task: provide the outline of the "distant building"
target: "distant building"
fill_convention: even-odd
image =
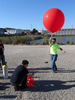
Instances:
[[[52,33],[47,30],[42,30],[44,29],[37,31],[40,32],[40,33],[43,34],[50,33],[48,34]]]
[[[30,30],[23,30],[24,33],[30,33]]]
[[[0,35],[4,35],[6,31],[5,29],[1,28],[0,29]]]
[[[75,28],[68,28],[66,29],[62,29],[57,32],[55,32],[55,35],[75,35]]]
[[[5,30],[8,31],[4,33],[6,34],[15,34],[16,33],[16,29],[14,28],[5,28]]]
[[[23,31],[23,29],[16,29],[16,33],[22,33]]]
[[[12,28],[5,28],[6,31],[8,31],[4,34],[12,34],[26,32],[24,33],[29,33],[31,31],[29,30],[18,29]]]
[[[65,28],[67,29],[62,29],[56,32],[53,33],[56,35],[75,35],[75,28]],[[40,30],[39,33],[40,31],[42,35],[43,34],[49,33],[51,36],[52,32],[50,32],[47,30]]]
[[[5,28],[6,31],[8,31],[4,34],[10,34],[21,33],[24,31],[21,29],[9,28]]]

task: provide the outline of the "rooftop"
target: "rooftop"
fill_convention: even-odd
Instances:
[[[14,28],[5,28],[5,30],[17,30]]]

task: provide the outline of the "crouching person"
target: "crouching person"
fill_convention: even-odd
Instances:
[[[0,38],[0,68],[2,71],[2,66],[3,64],[4,66],[5,61],[4,50],[4,46],[1,39]],[[1,61],[2,63],[1,65]]]
[[[33,74],[28,72],[28,69],[27,69],[29,62],[27,60],[23,60],[22,63],[22,65],[20,65],[16,68],[11,77],[10,81],[11,83],[14,87],[15,91],[19,91],[18,90],[27,88],[27,84],[26,86],[27,80],[27,75],[32,76],[33,76]]]

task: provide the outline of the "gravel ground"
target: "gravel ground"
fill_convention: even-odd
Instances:
[[[2,70],[0,70],[0,100],[75,100],[75,46],[73,45],[64,45],[60,46],[67,52],[65,54],[59,50],[58,51],[58,59],[56,63],[58,68],[58,72],[56,73],[52,73],[51,68],[51,63],[49,51],[49,46],[23,46],[5,45],[5,53],[6,59],[8,66],[8,72],[9,78],[7,79],[3,79],[2,72]],[[19,91],[15,92],[13,86],[10,85],[10,78],[13,72],[18,65],[21,64],[21,63],[23,59],[27,59],[29,62],[29,68],[36,68],[35,72],[34,70],[34,74],[35,86],[33,87],[31,87],[22,91]],[[47,61],[48,61],[48,63],[44,63]]]

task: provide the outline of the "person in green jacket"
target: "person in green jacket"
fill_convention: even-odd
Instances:
[[[53,38],[53,34],[51,35],[51,37],[50,37],[50,54],[51,54],[51,61],[52,61],[52,70],[54,72],[57,71],[57,67],[55,63],[57,59],[58,54],[57,54],[57,49],[59,49],[65,53],[67,53],[56,43],[56,38]],[[53,39],[52,38],[53,38]]]

